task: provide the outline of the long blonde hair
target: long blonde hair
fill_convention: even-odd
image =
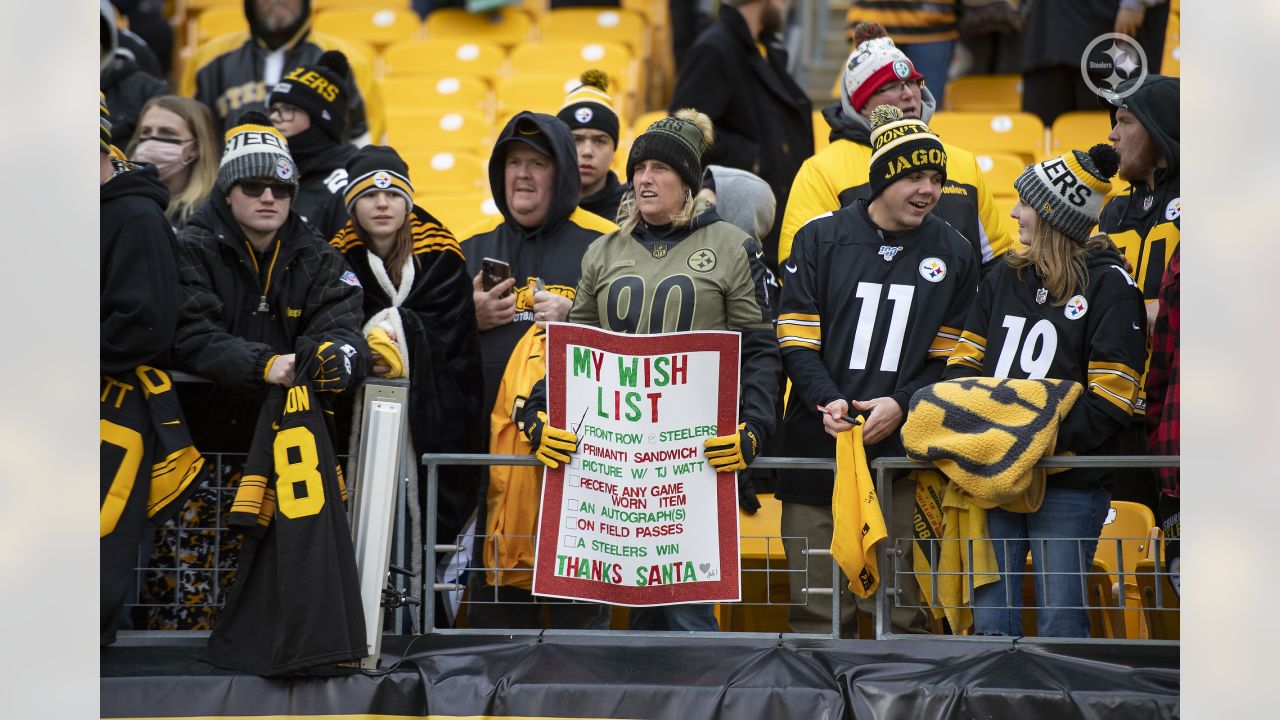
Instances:
[[[171,223],[179,228],[185,225],[188,218],[208,197],[215,185],[219,166],[221,147],[216,138],[212,113],[204,104],[191,98],[174,95],[155,96],[147,101],[139,113],[137,128],[126,149],[126,156],[132,157],[138,144],[143,119],[150,108],[157,107],[167,110],[181,117],[191,131],[199,154],[192,168],[185,186],[178,192],[171,195],[166,215]]]
[[[1085,254],[1090,251],[1114,248],[1113,244],[1108,235],[1100,233],[1091,237],[1084,243],[1076,242],[1043,219],[1039,218],[1032,233],[1032,242],[1028,245],[1006,254],[1006,262],[1016,270],[1020,281],[1027,267],[1035,271],[1052,299],[1052,306],[1063,307],[1072,296],[1087,289],[1088,275]]]

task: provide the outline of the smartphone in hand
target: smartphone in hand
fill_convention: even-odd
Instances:
[[[482,286],[485,291],[491,290],[499,284],[512,276],[510,264],[504,261],[486,257],[482,259]],[[504,297],[510,294],[510,290],[502,295]]]

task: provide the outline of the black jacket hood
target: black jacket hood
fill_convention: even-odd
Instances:
[[[1180,170],[1180,111],[1179,106],[1180,82],[1178,78],[1155,75],[1148,75],[1137,90],[1130,95],[1112,101],[1110,111],[1113,126],[1117,107],[1123,107],[1132,112],[1164,154],[1167,164],[1166,168],[1156,170],[1156,185],[1163,184],[1166,178],[1179,176]],[[1120,91],[1126,89],[1122,84]]]
[[[280,31],[273,33],[266,31],[256,13],[254,0],[244,0],[244,10],[249,26],[252,37],[260,44],[270,49],[274,49],[284,46],[293,46],[308,34],[310,27],[310,22],[312,10],[311,0],[301,0],[301,12],[298,20],[290,26]]]
[[[544,236],[551,233],[566,221],[579,204],[581,183],[577,167],[577,152],[570,130],[565,123],[552,115],[523,111],[513,117],[502,130],[489,160],[489,176],[491,191],[496,205],[508,225],[522,234]],[[550,143],[555,167],[551,206],[544,221],[538,228],[530,230],[522,227],[513,217],[506,202],[504,172],[506,145],[519,141],[516,137],[516,127],[523,122],[532,122]]]
[[[151,199],[157,203],[162,211],[168,207],[170,192],[160,179],[155,166],[151,164],[133,162],[129,171],[117,175],[100,187],[100,202],[104,203],[128,195],[134,195]]]

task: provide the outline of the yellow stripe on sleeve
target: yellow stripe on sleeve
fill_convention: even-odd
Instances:
[[[948,361],[948,365],[958,365],[981,371],[985,356],[986,338],[969,331],[963,331],[954,345]]]
[[[961,337],[962,333],[960,329],[947,326],[941,326],[933,340],[927,354],[930,359],[945,358],[951,355]]]
[[[818,315],[788,313],[780,316],[777,323],[776,334],[781,347],[804,347],[808,349],[821,350],[821,321]]]
[[[1121,363],[1090,361],[1088,369],[1089,389],[1128,414],[1132,414],[1135,410],[1134,402],[1139,397],[1139,374],[1131,367]]]

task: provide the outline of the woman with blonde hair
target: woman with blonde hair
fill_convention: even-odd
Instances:
[[[1084,391],[1060,424],[1055,454],[1117,455],[1122,432],[1141,405],[1139,384],[1146,357],[1145,315],[1141,294],[1107,235],[1092,235],[1120,159],[1111,145],[1096,145],[1086,153],[1076,150],[1028,167],[1014,184],[1020,198],[1010,214],[1017,222],[1021,249],[1012,251],[984,278],[960,339],[948,361],[946,377],[1047,378],[1079,382]],[[1088,572],[1110,504],[1113,470],[1078,468],[1049,475],[1042,506],[1033,513],[1015,513],[998,508],[987,511],[988,530],[996,552],[1001,580],[975,589],[972,606],[976,634],[1021,635],[1022,573],[1029,550],[1036,576],[1037,620],[1039,636],[1088,637],[1090,630],[1081,573]]]
[[[695,197],[703,176],[702,154],[713,141],[713,128],[706,115],[688,108],[657,121],[633,142],[626,168],[631,187],[621,199],[618,216],[620,229],[594,240],[582,259],[582,273],[568,321],[620,332],[638,334],[706,330],[736,330],[742,333],[741,384],[738,433],[707,439],[703,454],[718,473],[746,470],[775,426],[775,399],[782,365],[774,333],[758,243],[746,232],[722,220],[706,200]],[[523,410],[524,427],[536,456],[551,466],[569,461],[568,453],[576,450],[576,434],[547,425],[544,381],[537,383]],[[630,620],[632,629],[714,631],[719,628],[710,605],[673,605],[631,609]]]
[[[193,211],[205,202],[216,182],[221,150],[215,134],[212,114],[205,105],[192,99],[175,95],[162,95],[150,99],[142,108],[135,133],[126,150],[126,154],[131,160],[153,164],[170,193],[166,216],[176,231],[182,230]]]

